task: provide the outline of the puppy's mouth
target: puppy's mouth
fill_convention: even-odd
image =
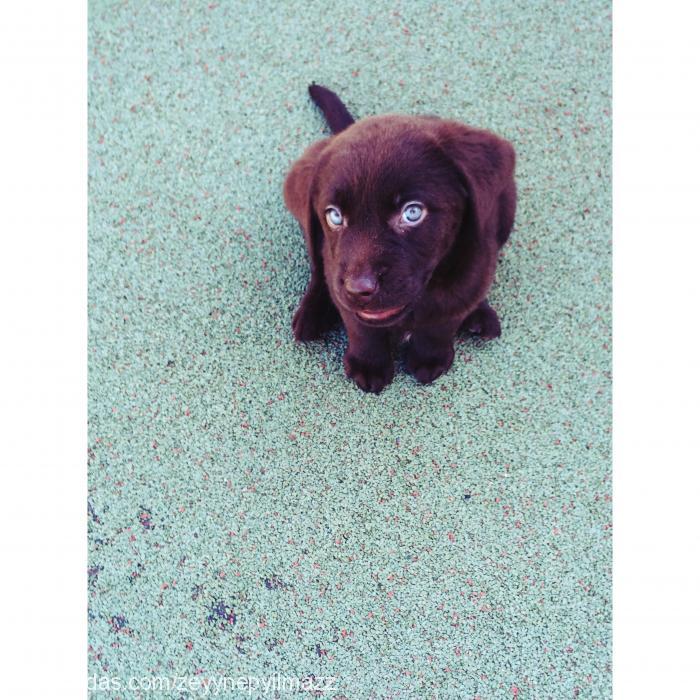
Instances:
[[[356,315],[364,322],[383,324],[397,319],[403,312],[406,308],[406,305],[402,306],[379,310],[364,310],[356,311]]]

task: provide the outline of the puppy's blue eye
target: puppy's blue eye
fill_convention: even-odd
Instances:
[[[411,224],[415,224],[421,221],[425,213],[425,209],[422,204],[415,202],[409,202],[404,208],[401,215],[401,219],[403,223]]]
[[[342,225],[343,221],[343,216],[339,209],[335,207],[328,207],[325,211],[326,219],[329,225],[336,227]]]

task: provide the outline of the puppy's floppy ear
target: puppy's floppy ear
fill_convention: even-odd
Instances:
[[[463,231],[473,241],[490,248],[494,242],[500,248],[507,239],[513,224],[516,196],[514,179],[515,153],[510,143],[490,132],[469,127],[455,121],[442,121],[438,127],[438,139],[443,151],[456,167],[467,193],[467,208]]]
[[[321,253],[323,239],[322,228],[313,207],[313,188],[315,175],[321,155],[332,137],[313,143],[293,165],[284,182],[284,199],[287,207],[300,224],[303,230],[311,265],[312,275],[320,274],[323,279],[323,264]]]

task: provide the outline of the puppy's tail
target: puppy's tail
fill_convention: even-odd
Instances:
[[[308,89],[310,96],[322,112],[332,132],[336,134],[342,131],[352,124],[355,120],[348,111],[346,107],[336,94],[323,86],[312,83]]]

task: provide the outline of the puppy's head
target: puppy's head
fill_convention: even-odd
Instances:
[[[488,204],[482,193],[493,188],[493,169],[502,166],[500,155],[480,142],[485,132],[472,131],[459,124],[429,117],[404,117],[393,115],[363,119],[336,136],[312,146],[291,171],[284,189],[288,204],[304,227],[314,263],[322,269],[335,302],[366,325],[389,326],[404,318],[436,278],[445,279],[464,256],[477,254],[480,245],[479,208]]]

